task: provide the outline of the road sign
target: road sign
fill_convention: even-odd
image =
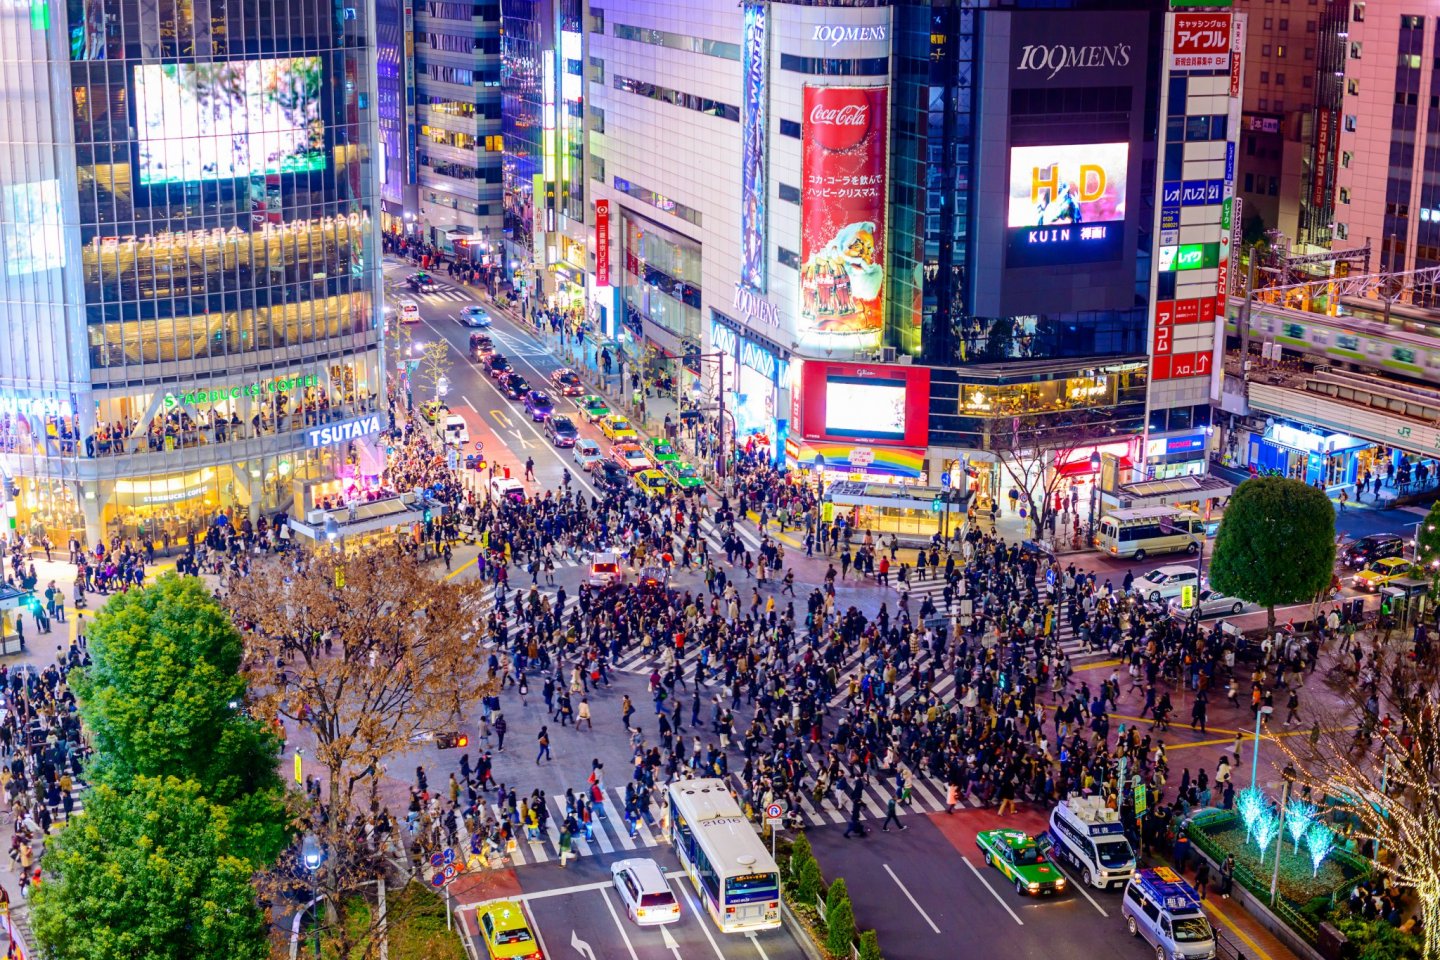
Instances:
[[[770,819],[780,819],[783,815],[783,809],[779,803],[770,803],[766,809],[766,816]]]
[[[948,490],[951,485],[951,477],[950,472],[946,471],[941,474],[940,480],[942,488]]]

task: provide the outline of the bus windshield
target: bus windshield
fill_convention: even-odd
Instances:
[[[739,903],[778,898],[779,894],[778,874],[772,873],[757,873],[726,878],[725,886],[725,899],[727,903]]]

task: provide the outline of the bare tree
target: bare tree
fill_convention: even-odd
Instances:
[[[449,343],[442,339],[426,343],[421,349],[420,364],[420,377],[422,382],[428,384],[436,401],[441,398],[441,383],[445,378],[451,366],[449,354]]]
[[[1427,643],[1418,648],[1415,662],[1387,630],[1384,639],[1376,635],[1373,651],[1358,670],[1345,674],[1348,693],[1344,708],[1318,719],[1306,737],[1276,737],[1275,742],[1298,789],[1308,787],[1323,809],[1335,810],[1352,824],[1355,839],[1374,843],[1373,868],[1413,891],[1421,918],[1422,956],[1427,960],[1440,958],[1440,860],[1434,852],[1440,848],[1440,689],[1436,671],[1436,650]]]
[[[1006,478],[1034,524],[1033,536],[1043,537],[1055,512],[1056,495],[1068,486],[1069,480],[1060,467],[1096,445],[1113,441],[1116,435],[1113,419],[1103,410],[1080,410],[997,418],[990,421],[989,446]]]
[[[256,698],[253,710],[264,719],[285,718],[314,736],[314,760],[321,768],[326,802],[312,809],[301,825],[324,858],[323,868],[309,875],[332,908],[363,889],[382,869],[377,842],[368,832],[383,806],[377,781],[388,762],[438,733],[459,730],[467,702],[494,692],[475,645],[479,632],[475,612],[482,608],[479,583],[440,580],[395,548],[368,548],[357,554],[324,553],[306,557],[297,568],[287,559],[261,560],[247,577],[234,581],[225,600],[246,633],[245,675]],[[360,938],[341,921],[327,925],[326,937],[336,942],[335,956],[355,957]],[[360,788],[368,788],[368,797],[356,798]]]

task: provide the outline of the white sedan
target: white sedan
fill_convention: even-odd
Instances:
[[[681,917],[680,906],[656,860],[645,858],[632,858],[618,861],[611,865],[612,881],[630,919],[638,925],[644,926],[677,922]]]
[[[459,318],[461,325],[472,328],[486,328],[492,326],[492,319],[487,311],[479,305],[468,305],[461,310]]]

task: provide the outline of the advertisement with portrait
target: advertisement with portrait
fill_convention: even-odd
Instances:
[[[804,87],[802,222],[800,288],[797,333],[801,348],[859,349],[878,345],[884,316],[888,125],[888,88],[822,87]]]
[[[744,29],[742,55],[741,221],[741,282],[755,292],[765,293],[767,280],[767,221],[766,134],[768,122],[768,57],[767,10],[764,3],[749,3],[744,6]]]
[[[811,360],[806,361],[801,372],[801,419],[799,437],[805,441],[925,448],[928,443],[930,368],[895,364],[869,364]]]
[[[1066,312],[1082,302],[1087,309],[1128,309],[1134,306],[1134,272],[1141,208],[1146,205],[1141,166],[1155,156],[1143,133],[1145,87],[1149,71],[1151,18],[1143,12],[1051,11],[991,12],[982,21],[986,45],[1010,55],[984,59],[980,86],[993,91],[985,100],[997,107],[980,112],[972,215],[970,312],[977,316],[1010,316]]]

